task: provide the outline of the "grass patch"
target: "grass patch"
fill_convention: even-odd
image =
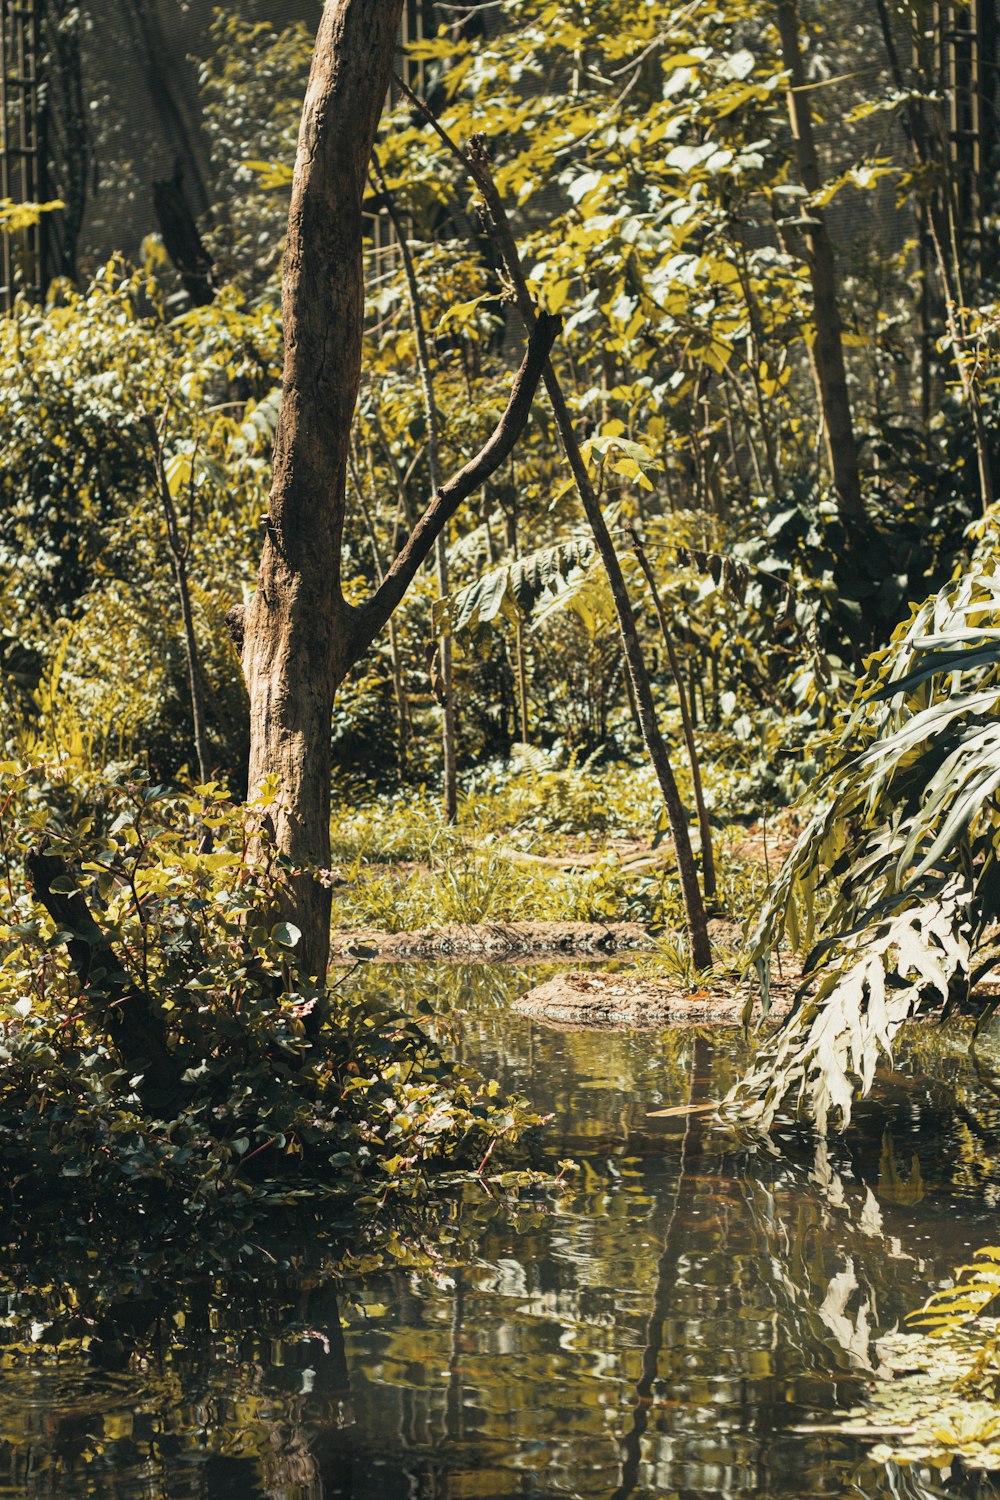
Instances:
[[[460,798],[457,826],[444,824],[437,797],[425,788],[371,800],[341,799],[334,812],[332,836],[333,860],[339,882],[334,891],[333,925],[340,929],[367,927],[392,932],[454,924],[523,921],[640,922],[655,931],[683,928],[681,895],[667,845],[652,849],[660,808],[659,791],[649,769],[622,763],[558,767],[546,752],[523,749],[510,768],[487,767],[468,781]],[[741,825],[718,828],[719,910],[741,922],[755,910],[765,886],[761,859],[729,851],[745,837]],[[710,799],[729,783],[722,759],[707,776]]]

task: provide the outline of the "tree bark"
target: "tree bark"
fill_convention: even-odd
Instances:
[[[360,378],[363,330],[362,205],[371,150],[390,80],[402,0],[331,0],[321,19],[305,101],[296,158],[283,272],[284,371],[267,529],[256,592],[247,610],[242,658],[250,699],[250,799],[273,777],[280,789],[267,817],[277,850],[289,861],[290,911],[302,934],[297,956],[301,974],[323,978],[328,950],[329,892],[307,865],[329,865],[330,726],[334,693],[349,665],[340,569],[350,431]]]
[[[282,914],[301,930],[296,956],[300,978],[323,980],[328,959],[330,892],[323,874],[330,861],[331,714],[336,688],[386,623],[449,520],[463,501],[505,461],[523,429],[558,323],[549,318],[535,330],[500,422],[478,455],[439,488],[367,605],[348,606],[341,590],[341,557],[351,425],[360,379],[363,326],[362,202],[379,115],[389,86],[402,0],[329,0],[320,23],[304,107],[294,174],[283,273],[282,309],[285,350],[282,400],[276,435],[273,480],[257,592],[233,624],[250,698],[249,800],[262,799],[263,832],[284,865],[285,891]]]
[[[823,210],[810,204],[806,232],[806,261],[811,281],[815,337],[809,351],[822,412],[824,438],[830,469],[843,513],[856,518],[864,517],[857,446],[846,378],[834,252]],[[777,0],[777,17],[784,69],[789,73],[788,105],[801,184],[811,196],[820,191],[821,180],[799,39],[799,20],[796,0]]]

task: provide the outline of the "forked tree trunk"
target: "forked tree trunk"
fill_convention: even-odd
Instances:
[[[283,270],[282,308],[285,358],[267,528],[256,592],[246,609],[236,608],[228,617],[241,657],[250,700],[250,800],[267,791],[258,856],[269,842],[284,862],[285,893],[282,914],[301,930],[296,954],[299,977],[324,980],[329,947],[330,890],[324,874],[330,858],[331,716],[336,689],[387,622],[458,507],[507,460],[526,422],[559,322],[539,319],[498,424],[477,455],[439,486],[370,599],[361,606],[348,605],[342,595],[340,570],[351,425],[359,386],[363,331],[362,202],[376,129],[389,84],[403,0],[329,0],[320,23],[300,129]]]
[[[330,898],[326,885],[297,866],[329,864],[330,748],[333,697],[349,666],[349,615],[341,590],[340,565],[350,431],[359,386],[363,330],[362,205],[373,141],[390,80],[403,0],[329,0],[320,23],[303,112],[295,168],[283,272],[282,314],[285,347],[282,402],[277,428],[272,489],[258,587],[245,615],[242,660],[250,697],[250,797],[273,777],[281,790],[269,816],[275,847],[292,863],[290,913],[302,933],[297,957],[302,974],[323,977],[327,959]]]

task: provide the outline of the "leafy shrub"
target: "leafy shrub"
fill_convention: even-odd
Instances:
[[[427,1011],[415,1022],[389,999],[374,1005],[331,995],[314,1045],[306,1039],[303,1022],[318,998],[294,988],[295,928],[269,919],[284,872],[248,858],[249,823],[268,798],[241,813],[217,784],[183,794],[132,776],[96,790],[7,762],[0,767],[0,870],[9,902],[0,935],[0,1153],[8,1183],[44,1183],[51,1194],[166,1193],[183,1213],[234,1212],[307,1198],[351,1199],[376,1185],[379,1196],[421,1192],[427,1171],[468,1170],[499,1140],[513,1144],[535,1120],[519,1101],[499,1098],[496,1087],[444,1057]],[[31,850],[44,836],[66,870],[51,889],[83,892],[127,977],[127,990],[109,1002],[107,951],[99,947],[86,984],[66,951],[75,930],[57,928],[24,883]],[[113,1006],[145,1006],[162,1029],[174,1086],[156,1089],[117,1040]]]
[[[231,290],[210,307],[167,322],[156,280],[111,261],[83,292],[63,291],[58,304],[43,309],[22,302],[0,324],[0,354],[7,376],[0,391],[0,591],[4,631],[41,656],[50,677],[58,661],[58,710],[94,758],[143,756],[160,775],[171,776],[194,757],[180,609],[169,555],[149,423],[159,432],[168,480],[188,547],[187,565],[214,764],[235,777],[245,760],[246,720],[241,673],[222,621],[225,611],[252,581],[258,541],[258,520],[266,502],[276,407],[270,397],[278,378],[279,338],[276,311],[264,302],[251,309]]]

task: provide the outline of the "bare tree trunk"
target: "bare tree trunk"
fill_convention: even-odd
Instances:
[[[383,178],[377,154],[373,153],[373,178],[396,233],[402,259],[414,334],[427,429],[429,477],[432,494],[436,494],[440,483],[440,444],[433,375],[420,292],[411,250],[394,198]],[[454,690],[451,635],[446,631],[439,642],[439,664],[443,697],[442,712],[443,794],[446,821],[453,824],[457,818],[457,720]],[[438,536],[435,546],[435,562],[439,598],[445,599],[450,591],[446,528]]]
[[[300,131],[284,260],[282,310],[285,350],[282,402],[277,426],[273,480],[258,587],[246,612],[242,659],[250,697],[250,798],[258,797],[268,783],[276,784],[277,797],[267,812],[271,835],[289,864],[290,912],[302,932],[297,954],[301,974],[323,979],[328,955],[330,891],[307,865],[330,865],[331,718],[334,693],[349,667],[347,610],[341,589],[340,565],[350,431],[360,378],[363,325],[362,205],[372,144],[390,81],[402,0],[331,0],[320,22]]]
[[[638,717],[646,749],[664,797],[679,874],[693,963],[701,970],[711,966],[711,952],[704,901],[693,856],[687,819],[659,725],[633,611],[617,554],[576,437],[573,420],[550,359],[545,360],[543,378],[555,421],[594,540],[607,576],[618,619],[627,670],[633,686]],[[471,138],[467,158],[461,157],[482,192],[490,225],[510,276],[518,309],[527,328],[532,329],[538,318],[525,278],[517,245],[490,171],[481,137]],[[435,127],[452,151],[458,150],[435,121]],[[420,102],[407,90],[408,95],[422,108]]]
[[[692,714],[689,708],[681,669],[663,605],[647,555],[634,528],[629,527],[634,552],[650,589],[667,654],[671,672],[678,694],[683,731],[689,759],[702,848],[703,889],[706,899],[711,900],[717,895],[717,883],[711,826],[705,802]]]
[[[825,444],[833,480],[844,514],[858,518],[864,515],[857,447],[846,377],[834,252],[823,211],[811,204],[806,232],[807,262],[812,288],[815,337],[809,351],[822,412]],[[799,39],[799,21],[796,0],[777,0],[777,17],[784,67],[790,76],[788,104],[802,186],[812,195],[820,191],[821,181]]]
[[[750,326],[750,336],[746,362],[752,385],[772,496],[779,504],[782,497],[782,487],[772,428],[763,393],[761,374],[764,340],[759,305],[751,283],[745,248],[742,244],[737,246],[737,266]],[[761,492],[764,487],[750,419],[745,407],[738,380],[732,376],[732,383],[742,410],[749,444]]]
[[[394,620],[390,619],[387,629],[390,661],[397,715],[398,753],[397,757],[400,774],[405,774],[409,737],[408,701],[406,696],[405,683]],[[377,582],[380,586],[386,574],[373,517],[364,499],[360,472],[353,450],[350,461],[352,477],[371,546]]]
[[[528,744],[527,679],[524,644],[524,634],[522,621],[519,615],[515,624],[515,670],[518,706],[522,744]],[[519,556],[519,546],[516,513],[504,508],[504,516],[507,552],[516,560]],[[516,486],[512,460],[512,484],[516,494]]]

